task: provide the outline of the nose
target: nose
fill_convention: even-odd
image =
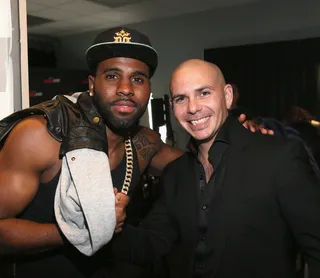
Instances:
[[[200,111],[201,111],[202,107],[200,101],[198,101],[198,100],[194,98],[190,98],[188,104],[188,113],[191,114],[195,114]]]
[[[117,94],[117,95],[122,96],[133,96],[134,94],[134,92],[132,84],[129,80],[125,80],[123,79],[118,83]]]

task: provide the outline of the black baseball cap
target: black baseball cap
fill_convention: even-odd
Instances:
[[[158,61],[158,56],[149,39],[147,36],[133,29],[124,27],[116,27],[104,31],[97,35],[92,45],[87,49],[86,54],[86,58],[88,66],[90,70],[94,70],[96,68],[97,64],[104,60],[111,58],[118,57],[132,58],[141,61],[145,63],[149,66],[150,70],[150,77],[152,77],[157,67]]]

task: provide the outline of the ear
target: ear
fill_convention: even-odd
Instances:
[[[173,108],[173,102],[171,97],[170,96],[169,101],[171,108]]]
[[[91,75],[89,75],[88,78],[89,88],[88,88],[90,95],[93,95],[94,93],[94,89],[95,77]]]
[[[174,104],[172,100],[172,95],[171,86],[169,86],[169,103],[171,108],[173,109],[173,104]]]
[[[233,100],[233,90],[231,85],[230,84],[226,84],[228,85],[225,85],[224,90],[224,94],[225,98],[226,106],[228,110],[231,108]]]

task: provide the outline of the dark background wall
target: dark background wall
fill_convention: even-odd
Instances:
[[[320,108],[317,99],[318,89],[318,70],[320,62],[320,38],[312,39],[299,40],[261,44],[256,44],[205,50],[204,55],[205,60],[215,63],[220,66],[226,77],[226,81],[234,83],[238,86],[240,93],[239,105],[245,107],[252,115],[269,116],[281,119],[286,110],[292,105],[296,105],[308,110],[314,115],[320,116],[319,112]]]

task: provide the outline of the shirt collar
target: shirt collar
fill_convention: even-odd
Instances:
[[[220,142],[225,144],[230,145],[230,142],[228,134],[228,127],[229,123],[231,120],[229,119],[233,116],[228,116],[218,132],[218,133],[213,143],[210,148],[209,152],[209,156],[210,158],[213,154],[213,147],[216,143]],[[198,147],[194,139],[194,138],[191,137],[187,146],[187,150],[193,154],[193,155],[198,156]]]

